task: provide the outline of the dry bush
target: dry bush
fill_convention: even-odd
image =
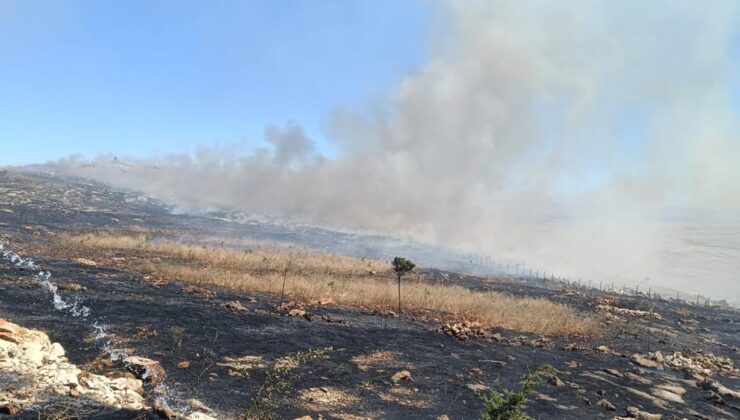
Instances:
[[[242,251],[207,248],[166,241],[150,241],[144,234],[133,235],[106,233],[81,235],[63,235],[58,239],[56,251],[63,251],[67,256],[92,255],[99,259],[111,258],[115,255],[126,255],[123,267],[145,274],[203,285],[215,285],[243,291],[280,294],[286,265],[291,261],[285,284],[285,294],[297,299],[312,300],[330,296],[336,304],[350,306],[394,308],[397,299],[393,276],[388,263],[303,250],[287,252],[265,248]],[[597,323],[591,318],[578,313],[573,308],[544,299],[520,298],[493,292],[479,293],[456,285],[436,285],[419,282],[408,282],[403,289],[404,308],[411,311],[425,310],[479,321],[489,326],[545,335],[591,335],[597,331]]]

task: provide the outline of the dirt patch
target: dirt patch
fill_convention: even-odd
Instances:
[[[360,399],[344,391],[330,387],[315,387],[313,388],[303,389],[298,391],[299,399],[303,402],[303,406],[307,409],[312,411],[319,412],[330,410],[342,409],[359,403]]]

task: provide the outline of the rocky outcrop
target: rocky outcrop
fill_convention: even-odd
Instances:
[[[23,384],[0,396],[0,407],[17,407],[21,409],[41,403],[57,396],[86,397],[112,407],[138,410],[146,407],[141,380],[126,377],[112,378],[84,372],[66,359],[64,350],[59,343],[51,343],[47,335],[39,331],[27,329],[4,320],[0,320],[0,377],[6,380]]]
[[[492,337],[492,333],[484,328],[484,327],[481,323],[474,321],[464,321],[460,323],[446,323],[439,327],[438,331],[456,338],[459,340],[464,341],[474,337],[490,339]]]
[[[658,320],[662,319],[661,315],[655,312],[646,311],[616,307],[616,306],[605,305],[597,305],[596,308],[598,311],[610,313],[616,315],[647,318],[652,318]]]
[[[82,398],[117,409],[138,410],[154,409],[147,404],[141,380],[126,372],[120,375],[103,376],[84,371],[68,361],[63,347],[58,343],[52,343],[45,333],[25,328],[13,323],[0,319],[0,384],[4,392],[0,394],[0,414],[18,414],[27,409],[35,409],[57,401],[61,397],[74,399]],[[161,382],[166,376],[159,362],[141,357],[134,356],[124,359],[125,365],[133,372],[154,383]],[[215,420],[215,418],[200,411],[212,411],[203,404],[199,402],[190,404],[193,411],[185,416],[169,410],[174,417],[190,420]],[[6,383],[14,386],[5,387]]]
[[[734,375],[738,375],[740,372],[734,365],[732,359],[725,357],[715,355],[711,353],[703,354],[697,354],[689,357],[680,352],[665,355],[659,351],[649,353],[646,355],[633,354],[631,358],[632,362],[644,367],[654,367],[653,362],[656,365],[670,368],[704,376],[712,376],[717,373]]]

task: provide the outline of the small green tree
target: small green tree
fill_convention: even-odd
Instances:
[[[399,317],[401,314],[401,279],[404,274],[412,271],[416,266],[414,263],[407,259],[402,257],[395,257],[392,262],[394,272],[396,273],[398,284],[398,311]]]
[[[502,392],[491,390],[489,394],[483,397],[484,405],[484,409],[481,414],[481,420],[530,420],[531,418],[524,411],[529,398],[536,387],[541,384],[541,378],[543,375],[554,374],[555,370],[551,365],[544,365],[533,371],[529,371],[523,376],[518,390],[510,390],[506,389]]]

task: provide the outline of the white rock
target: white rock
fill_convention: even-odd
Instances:
[[[58,343],[53,343],[45,357],[45,361],[49,362],[53,362],[58,360],[65,356],[65,352],[63,347]]]

